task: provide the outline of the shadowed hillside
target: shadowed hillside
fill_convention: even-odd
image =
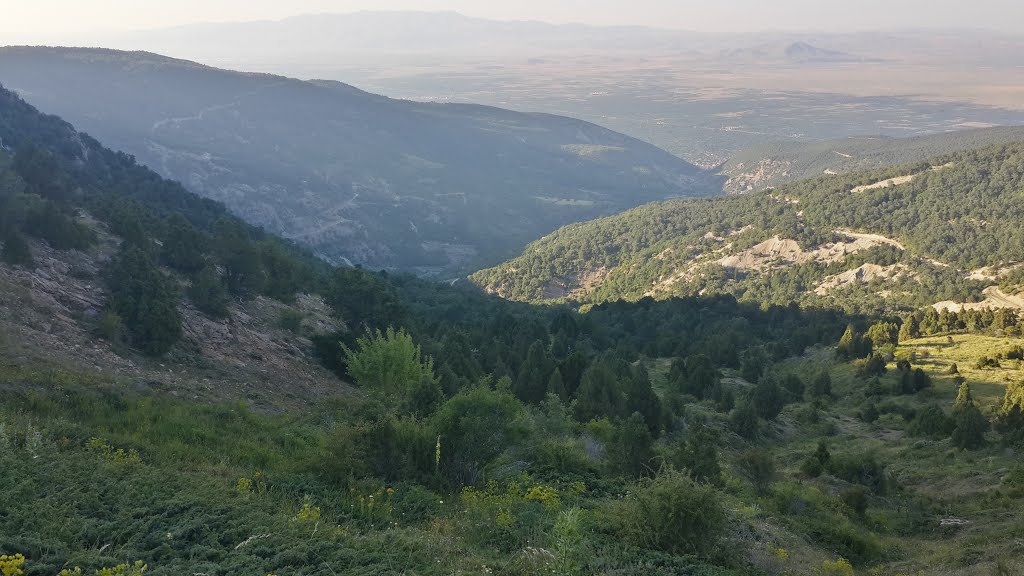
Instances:
[[[378,267],[436,270],[493,262],[563,224],[617,212],[651,200],[708,193],[713,185],[697,168],[653,146],[594,125],[564,117],[518,113],[481,106],[425,104],[387,99],[335,82],[306,82],[275,76],[232,72],[150,54],[84,49],[0,48],[0,82],[41,108],[58,114],[200,195],[221,201],[249,222],[302,243],[329,260]]]

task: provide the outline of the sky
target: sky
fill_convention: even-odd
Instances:
[[[1020,0],[286,0],[1,0],[0,44],[50,42],[93,31],[137,30],[197,23],[277,19],[300,14],[370,10],[454,10],[469,16],[500,19],[540,20],[558,23],[579,22],[598,25],[627,24],[719,32],[745,32],[763,30],[858,30],[883,28],[970,27],[1024,33],[1024,3]]]

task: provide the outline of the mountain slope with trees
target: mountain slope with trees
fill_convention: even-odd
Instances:
[[[218,203],[200,198],[52,116],[44,116],[9,91],[0,91],[0,256],[0,572],[24,576],[232,574],[585,574],[729,576],[788,573],[805,576],[960,570],[965,564],[998,574],[1022,569],[1016,547],[1023,481],[1020,369],[1020,317],[1015,313],[921,314],[885,321],[829,309],[740,301],[729,295],[606,303],[586,308],[528,305],[489,296],[469,284],[429,283],[416,277],[330,267],[296,246],[242,223]],[[964,361],[983,352],[972,370]]]
[[[0,82],[40,107],[53,111],[169,178],[179,180],[194,193],[220,201],[247,221],[307,246],[329,260],[385,268],[437,270],[499,261],[532,240],[567,223],[614,213],[652,200],[714,192],[715,182],[698,168],[651,145],[585,122],[543,114],[526,114],[482,106],[420,103],[386,99],[337,82],[308,82],[276,76],[226,71],[152,54],[86,49],[9,47],[0,49]]]
[[[952,154],[919,164],[804,181],[768,191],[727,198],[655,203],[609,218],[569,226],[532,244],[521,257],[472,277],[475,282],[493,292],[518,300],[546,300],[570,298],[593,302],[669,295],[731,293],[742,299],[781,303],[797,301],[857,310],[906,310],[942,301],[972,302],[986,299],[983,291],[999,286],[1011,292],[1021,283],[1024,237],[1018,224],[1024,216],[1024,144],[1017,143]]]

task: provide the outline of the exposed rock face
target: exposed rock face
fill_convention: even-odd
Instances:
[[[830,243],[810,251],[803,250],[795,240],[776,237],[760,243],[749,249],[719,259],[717,263],[725,268],[743,271],[760,271],[773,267],[800,264],[812,261],[829,262],[839,262],[851,254],[866,250],[879,245],[888,244],[903,250],[903,246],[897,242],[879,235],[863,234],[845,230],[837,230],[836,233],[848,237],[851,241]]]
[[[825,295],[836,289],[861,284],[867,284],[876,279],[897,279],[908,270],[902,265],[881,266],[876,264],[867,263],[853,270],[826,278],[815,290],[818,295]]]

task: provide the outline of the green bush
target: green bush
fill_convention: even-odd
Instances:
[[[626,499],[614,508],[614,514],[618,519],[622,536],[635,545],[674,554],[686,554],[707,555],[715,550],[724,534],[726,525],[726,513],[720,502],[720,497],[712,487],[698,484],[681,472],[667,469],[655,479],[642,481],[631,488]]]
[[[27,267],[33,267],[34,261],[29,246],[22,235],[16,231],[12,230],[7,233],[3,239],[3,248],[0,257],[6,264]]]
[[[748,402],[744,402],[733,410],[730,414],[729,421],[729,425],[731,430],[742,437],[751,440],[757,437],[759,430],[759,422],[757,413],[752,403]]]
[[[854,486],[843,490],[840,494],[840,498],[846,506],[850,508],[858,517],[863,517],[866,513],[869,501],[867,489],[863,486]]]
[[[215,266],[207,265],[194,274],[187,292],[188,297],[199,310],[214,318],[225,318],[229,315],[228,304],[230,300],[228,292]]]
[[[164,354],[177,342],[182,333],[182,319],[177,309],[179,294],[177,283],[174,279],[156,268],[148,255],[136,247],[130,247],[120,252],[112,261],[106,273],[108,295],[107,310],[121,317],[134,345],[147,354],[157,356]]]
[[[887,493],[893,486],[893,481],[883,465],[872,452],[862,452],[840,455],[833,455],[828,469],[834,476],[848,482],[862,485],[881,495]]]
[[[753,449],[740,454],[737,459],[737,466],[740,471],[752,484],[755,490],[760,496],[767,493],[775,479],[776,472],[774,460],[767,451],[759,449]]]
[[[985,446],[987,442],[985,436],[986,432],[990,429],[990,423],[975,405],[971,403],[955,415],[955,427],[951,435],[952,441],[955,446],[966,449],[976,449]]]
[[[822,440],[819,443],[814,453],[810,454],[801,464],[801,472],[805,475],[811,478],[815,478],[819,476],[827,469],[831,462],[831,455],[826,442]]]
[[[941,407],[936,404],[930,404],[918,411],[911,422],[908,431],[912,436],[926,437],[936,439],[940,439],[948,437],[952,432],[955,427],[955,422],[944,411]]]
[[[109,310],[102,313],[98,320],[96,321],[95,330],[96,335],[110,342],[115,345],[119,345],[125,343],[126,331],[123,320],[119,315]]]

